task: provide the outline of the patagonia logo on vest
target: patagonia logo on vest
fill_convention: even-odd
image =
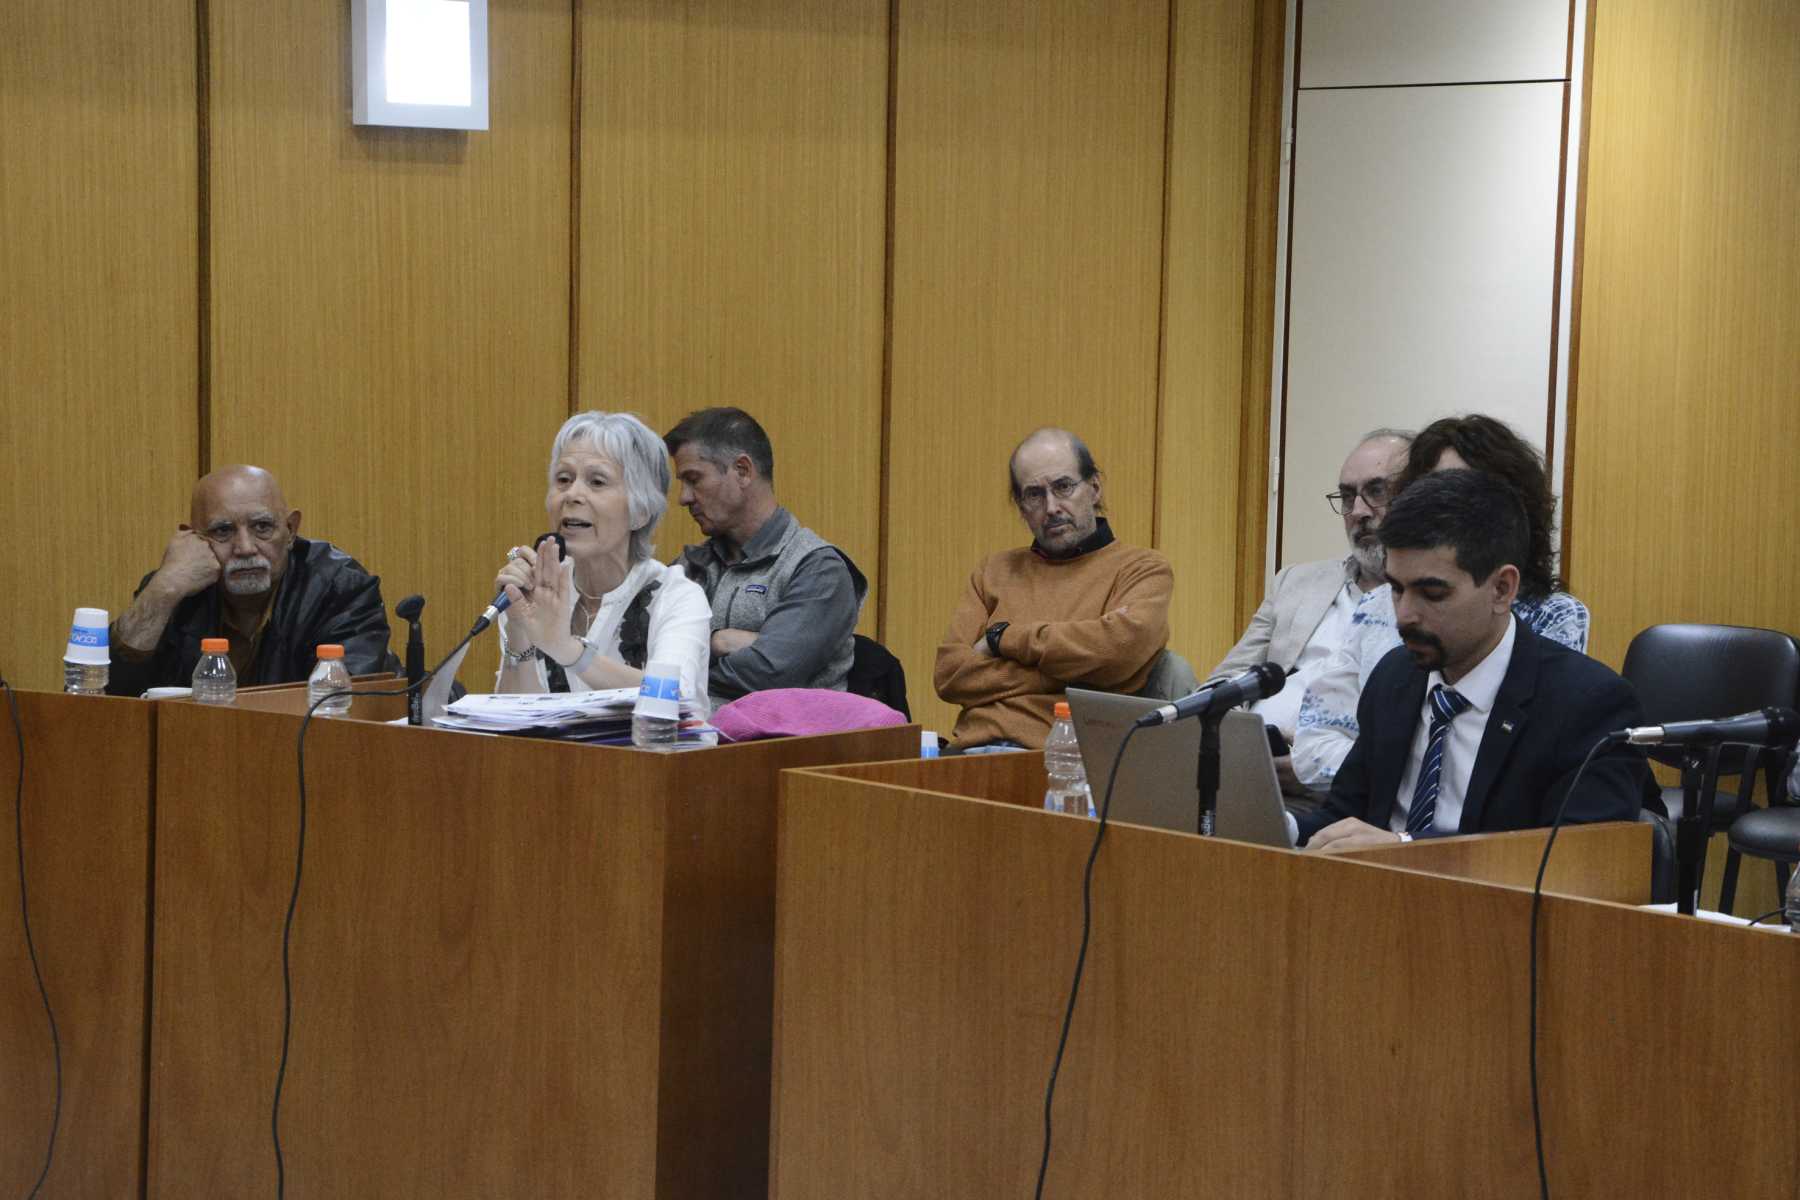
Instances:
[[[758,583],[747,584],[743,589],[745,593],[752,594],[767,594],[768,588],[766,584]]]

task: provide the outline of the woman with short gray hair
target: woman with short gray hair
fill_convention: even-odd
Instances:
[[[502,661],[496,682],[497,692],[543,692],[637,686],[647,661],[679,665],[683,696],[706,707],[711,610],[704,593],[678,566],[664,566],[654,558],[654,531],[666,509],[671,472],[662,440],[634,415],[591,411],[572,416],[558,432],[551,448],[546,513],[557,541],[541,538],[536,546],[513,546],[495,581],[511,600],[500,620]]]

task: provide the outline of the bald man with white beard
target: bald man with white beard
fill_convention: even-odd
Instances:
[[[241,686],[304,681],[311,672],[318,644],[342,644],[346,667],[354,675],[390,669],[389,628],[377,578],[332,544],[299,537],[302,513],[288,507],[276,477],[260,467],[241,465],[218,469],[199,480],[193,489],[188,522],[179,525],[165,548],[161,564],[140,583],[130,607],[115,622],[110,635],[113,660],[108,692],[134,696],[153,686],[186,686],[199,659],[202,638],[225,637],[230,645],[230,656]]]
[[[1322,669],[1348,633],[1358,604],[1366,594],[1385,583],[1383,552],[1377,536],[1396,476],[1404,465],[1411,436],[1401,430],[1380,429],[1363,436],[1340,467],[1337,489],[1326,497],[1342,520],[1349,549],[1347,557],[1290,565],[1277,573],[1268,594],[1239,642],[1212,672],[1208,679],[1231,678],[1263,662],[1273,662],[1294,673],[1280,693],[1258,702],[1254,710],[1290,744],[1295,736],[1300,702],[1308,681]],[[1287,755],[1276,760],[1284,791],[1296,796],[1308,793],[1295,777]]]

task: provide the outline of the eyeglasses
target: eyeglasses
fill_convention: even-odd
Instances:
[[[1342,486],[1339,491],[1327,494],[1326,498],[1335,512],[1341,515],[1349,515],[1360,498],[1371,511],[1380,511],[1393,499],[1393,487],[1387,479],[1373,479],[1360,486]]]
[[[1066,500],[1073,496],[1084,481],[1067,477],[1062,477],[1050,483],[1047,488],[1041,485],[1032,485],[1020,489],[1019,502],[1022,507],[1033,510],[1044,508],[1049,496],[1054,496],[1058,501]]]

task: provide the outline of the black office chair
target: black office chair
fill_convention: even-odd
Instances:
[[[854,638],[854,656],[846,687],[852,693],[874,699],[897,711],[910,722],[911,714],[907,700],[904,670],[898,659],[884,645],[858,633]]]
[[[1791,869],[1800,861],[1800,810],[1791,794],[1774,791],[1767,807],[1747,812],[1732,821],[1728,836],[1732,852],[1771,862],[1775,872],[1778,899],[1784,899]]]
[[[1792,706],[1800,689],[1800,648],[1789,635],[1768,629],[1716,625],[1670,624],[1649,627],[1638,634],[1628,648],[1622,674],[1635,686],[1649,724],[1721,718],[1769,706]],[[1780,797],[1780,755],[1763,747],[1725,747],[1715,757],[1699,760],[1683,747],[1651,748],[1654,760],[1700,773],[1707,836],[1725,829],[1753,807],[1757,772],[1764,771],[1771,797]],[[1720,897],[1720,910],[1731,912],[1741,855],[1734,846],[1728,852]],[[1671,820],[1679,820],[1684,808],[1683,788],[1664,788],[1661,797]],[[1720,790],[1722,780],[1737,779],[1735,791]]]

